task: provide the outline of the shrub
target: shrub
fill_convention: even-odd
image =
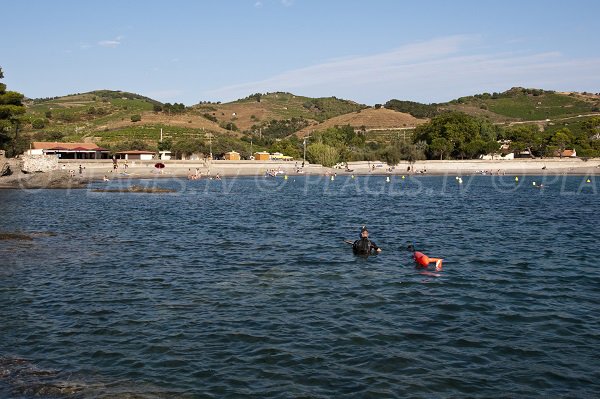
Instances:
[[[225,122],[220,124],[219,125],[219,126],[227,130],[232,131],[237,131],[239,130],[237,126],[232,122]]]
[[[217,118],[214,116],[208,113],[206,113],[202,114],[203,117],[213,122],[217,122]]]
[[[45,127],[46,121],[43,119],[42,119],[39,118],[32,121],[32,127],[35,129],[42,129]]]
[[[141,115],[137,114],[131,116],[131,122],[137,122],[141,121]]]

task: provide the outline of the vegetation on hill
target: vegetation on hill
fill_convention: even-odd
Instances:
[[[243,113],[252,112],[256,115],[260,109],[266,111],[267,120],[278,119],[304,118],[308,120],[323,121],[335,116],[357,111],[368,107],[348,100],[340,99],[335,97],[313,98],[298,96],[285,92],[275,92],[273,93],[256,93],[228,104],[222,104],[216,109],[225,109],[235,113],[238,118],[242,117]]]
[[[251,132],[254,133],[259,132],[260,135],[265,137],[277,139],[289,136],[309,125],[310,122],[301,117],[299,118],[294,118],[282,120],[273,120],[257,125],[253,125],[247,133]]]
[[[485,93],[462,97],[446,103],[434,104],[426,104],[410,101],[404,101],[393,99],[384,104],[385,108],[407,113],[419,118],[430,118],[448,111],[459,111],[483,115],[496,122],[507,120],[514,120],[529,121],[551,119],[595,112],[600,112],[600,99],[594,99],[578,96],[574,93],[568,95],[545,90],[515,87],[501,93]]]
[[[436,104],[424,104],[416,102],[410,101],[404,101],[393,99],[385,103],[384,108],[391,109],[400,112],[407,113],[417,118],[429,118],[433,117],[439,113],[438,108]]]
[[[329,97],[327,98],[313,98],[309,99],[303,103],[303,107],[310,111],[314,116],[314,120],[321,121],[340,115],[358,111],[366,107],[351,101],[339,99],[335,97]]]
[[[585,100],[575,95],[567,95],[550,91],[515,87],[502,93],[485,93],[473,96],[464,97],[451,101],[444,105],[449,106],[465,104],[488,110],[499,115],[524,121],[552,119],[600,111],[600,100],[593,101]]]
[[[394,164],[401,160],[475,158],[481,155],[500,151],[500,140],[510,140],[511,150],[528,151],[535,156],[548,156],[563,148],[575,148],[580,156],[600,156],[600,117],[592,115],[600,110],[600,96],[575,93],[568,94],[536,89],[513,88],[502,93],[485,93],[461,98],[442,104],[429,104],[393,99],[374,108],[334,97],[310,98],[283,92],[257,93],[230,103],[203,102],[191,107],[176,103],[163,103],[137,94],[118,91],[102,90],[59,97],[23,101],[22,94],[6,91],[5,85],[0,85],[0,146],[15,155],[27,148],[29,141],[92,141],[112,151],[128,149],[171,150],[178,157],[196,153],[219,156],[234,149],[247,158],[257,151],[281,152],[297,159],[303,158],[305,136],[307,160],[330,166],[340,162],[364,160],[374,161],[379,160]]]

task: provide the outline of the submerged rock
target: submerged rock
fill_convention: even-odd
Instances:
[[[28,173],[22,173],[16,174],[6,177],[0,178],[0,188],[42,189],[61,189],[82,188],[86,188],[88,182],[81,178],[72,176],[66,171]]]
[[[18,233],[1,233],[0,231],[0,240],[20,240],[29,241],[33,240],[33,237],[29,235]]]

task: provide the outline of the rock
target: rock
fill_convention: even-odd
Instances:
[[[82,188],[86,188],[88,182],[77,177],[71,177],[67,171],[55,171],[54,172],[42,173],[32,173],[26,174],[22,173],[18,173],[12,176],[0,178],[0,188],[31,189],[61,189]]]
[[[4,176],[8,176],[12,174],[11,167],[10,169],[10,164],[7,162],[0,164],[0,177]]]
[[[51,155],[21,155],[21,169],[24,173],[47,172],[59,169],[58,168],[58,157]]]
[[[30,241],[34,239],[31,236],[19,233],[1,233],[0,231],[0,240],[17,240]]]

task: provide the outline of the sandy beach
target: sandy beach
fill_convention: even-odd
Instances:
[[[301,174],[318,175],[332,174],[345,175],[380,175],[393,174],[397,175],[418,174],[441,175],[506,174],[540,175],[549,174],[570,174],[583,175],[600,173],[600,159],[592,159],[588,160],[560,158],[548,158],[546,159],[490,160],[468,160],[418,161],[414,163],[402,162],[394,166],[381,162],[349,162],[347,171],[345,166],[327,168],[317,164],[306,164],[302,168],[302,162],[252,161],[213,161],[208,163],[189,161],[163,161],[166,167],[160,171],[154,167],[156,161],[129,161],[127,167],[120,161],[117,171],[113,171],[111,162],[64,163],[66,170],[74,170],[78,175],[79,165],[83,167],[83,177],[101,180],[103,176],[114,177],[185,177],[198,173],[203,177],[220,175],[222,177],[249,176],[263,176],[269,171],[276,171],[280,174],[295,175]]]
[[[302,162],[252,161],[212,161],[208,163],[191,161],[163,161],[165,167],[159,170],[154,166],[157,161],[129,161],[126,167],[124,162],[119,162],[117,170],[113,170],[112,160],[95,160],[61,161],[57,170],[43,173],[24,173],[17,171],[11,175],[0,178],[0,188],[85,188],[88,182],[102,181],[105,176],[110,180],[120,179],[153,178],[187,178],[191,176],[201,176],[198,178],[223,177],[264,176],[270,171],[282,175],[397,175],[532,175],[595,175],[600,173],[600,159],[594,159],[546,158],[548,159],[484,160],[418,161],[413,164],[402,162],[392,167],[382,162],[348,162],[348,169],[341,167],[327,168],[320,165],[306,164],[302,168]]]

